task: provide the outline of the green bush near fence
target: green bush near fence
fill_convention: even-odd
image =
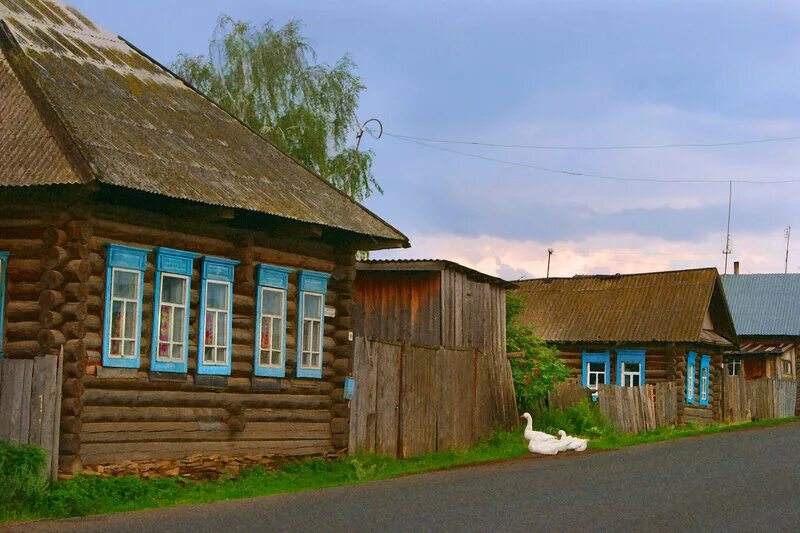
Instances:
[[[574,406],[564,410],[546,410],[538,414],[534,420],[534,429],[555,435],[558,430],[564,430],[568,435],[589,438],[596,438],[612,434],[615,430],[607,419],[600,411],[595,403],[588,400],[584,400]]]
[[[45,473],[47,457],[43,449],[33,445],[16,445],[0,441],[0,508],[12,509],[29,507],[36,504],[45,494],[48,482]]]

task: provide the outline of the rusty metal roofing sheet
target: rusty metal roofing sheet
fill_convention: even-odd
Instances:
[[[779,356],[794,348],[797,343],[783,342],[774,343],[762,342],[750,342],[748,343],[743,343],[738,351],[726,352],[726,355],[747,357],[748,356]]]
[[[356,266],[358,270],[367,271],[441,271],[447,269],[455,270],[464,274],[469,278],[474,280],[499,286],[508,289],[517,288],[516,284],[491,275],[486,274],[449,260],[439,259],[385,259],[381,260],[370,260],[357,262]]]
[[[76,11],[49,0],[0,0],[0,20],[13,40],[6,53],[16,74],[30,77],[43,95],[44,102],[33,100],[50,108],[91,170],[93,178],[103,183],[204,203],[251,210],[319,224],[406,244],[404,235],[321,179],[122,39],[97,26]],[[28,172],[24,181],[0,173],[0,185],[71,183],[76,179],[57,172]],[[3,154],[4,165],[15,165],[15,153]]]
[[[715,268],[679,271],[609,276],[578,276],[571,278],[556,278],[517,281],[519,288],[511,292],[520,296],[525,303],[521,321],[535,327],[536,334],[548,342],[697,342],[710,343],[709,339],[702,336],[704,318],[709,308],[714,291],[718,288],[718,274]],[[716,318],[721,322],[730,323],[730,315]]]

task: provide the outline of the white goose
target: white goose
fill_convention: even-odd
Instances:
[[[533,440],[529,441],[528,448],[529,452],[538,454],[551,455],[555,455],[559,452],[567,450],[568,443],[559,441],[557,438],[552,440]]]
[[[521,417],[527,420],[527,422],[524,434],[524,438],[530,442],[536,441],[536,442],[559,441],[556,437],[546,433],[538,431],[534,431],[532,428],[532,418],[529,413],[525,412]]]
[[[588,443],[588,439],[583,439],[575,437],[568,436],[562,429],[558,431],[559,440],[563,442],[567,445],[567,449],[577,451],[582,451],[586,450]]]

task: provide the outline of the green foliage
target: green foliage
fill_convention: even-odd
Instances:
[[[535,412],[539,410],[540,400],[544,399],[552,389],[555,384],[564,380],[570,375],[569,370],[558,357],[558,350],[545,344],[540,338],[536,336],[532,328],[519,322],[519,316],[523,309],[523,303],[521,299],[509,293],[506,302],[507,352],[523,352],[523,357],[516,359],[512,359],[511,364],[518,409],[522,412],[526,411]]]
[[[534,429],[554,435],[558,430],[563,430],[569,435],[582,437],[595,438],[614,433],[614,429],[594,403],[588,400],[584,400],[576,405],[563,411],[555,410],[546,410],[538,414],[534,421]]]
[[[271,21],[259,27],[221,15],[210,42],[208,56],[191,56],[181,52],[171,67],[175,72],[226,110],[304,165],[359,202],[374,192],[383,192],[372,174],[373,151],[359,152],[346,146],[359,126],[356,119],[359,97],[365,87],[354,71],[356,66],[347,54],[332,65],[317,63],[314,50],[301,32],[301,23],[294,19],[278,29]]]
[[[31,445],[20,446],[0,441],[0,508],[6,507],[11,508],[35,505],[45,493],[47,482],[45,472],[47,457],[45,452],[41,448]]]

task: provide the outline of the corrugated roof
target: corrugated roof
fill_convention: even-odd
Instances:
[[[27,90],[27,97],[36,103],[41,116],[59,124],[47,124],[51,135],[56,127],[64,132],[67,141],[57,145],[86,162],[89,175],[82,177],[62,170],[50,172],[50,165],[60,158],[49,149],[39,164],[47,168],[32,167],[27,138],[32,136],[41,143],[41,126],[35,125],[33,133],[17,131],[27,127],[25,120],[6,114],[9,108],[31,107],[17,89],[21,86],[4,63],[0,64],[0,85],[17,87],[12,93],[0,92],[0,106],[4,111],[0,148],[3,152],[0,185],[41,185],[85,182],[87,178],[109,184],[199,202],[266,213],[394,241],[391,245],[408,244],[403,234],[299,164],[121,38],[101,28],[75,10],[49,0],[0,0],[0,40],[8,62]]]
[[[523,298],[524,306],[521,318],[524,323],[535,327],[536,334],[548,342],[590,342],[613,343],[650,342],[694,342],[708,344],[735,344],[736,339],[716,269],[705,269],[608,276],[582,276],[518,281],[519,288],[513,292]],[[704,318],[709,308],[716,332],[703,331]]]
[[[370,260],[357,262],[356,266],[358,270],[367,271],[441,271],[447,269],[451,269],[463,273],[470,279],[499,286],[508,289],[512,289],[518,287],[514,283],[481,272],[452,261],[443,259],[384,259],[382,260]]]
[[[737,331],[739,335],[778,336],[800,336],[800,274],[746,274],[742,275],[723,275],[722,280]]]

